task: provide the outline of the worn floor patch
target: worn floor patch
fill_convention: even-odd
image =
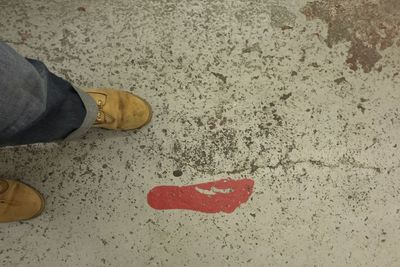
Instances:
[[[296,16],[288,10],[285,6],[274,5],[270,7],[271,11],[271,25],[275,28],[279,28],[286,29],[287,27],[291,27],[295,24]]]
[[[326,1],[319,1],[309,2],[302,10],[308,19],[321,19],[328,24],[328,36],[326,42],[329,47],[333,47],[337,43],[348,41],[351,43],[346,62],[353,71],[357,70],[361,67],[367,73],[374,69],[375,65],[383,57],[379,52],[397,43],[398,47],[400,44],[397,38],[400,28],[400,1],[396,0],[328,0]]]

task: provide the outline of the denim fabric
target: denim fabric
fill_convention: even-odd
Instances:
[[[26,59],[20,55],[10,47],[4,43],[0,43],[0,146],[28,144],[42,142],[49,142],[62,140],[72,135],[76,136],[88,129],[95,120],[97,113],[97,108],[95,102],[89,96],[78,89],[74,88],[70,83],[50,72],[42,62],[31,59]]]

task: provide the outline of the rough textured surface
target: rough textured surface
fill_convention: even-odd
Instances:
[[[118,133],[94,130],[78,142],[0,149],[0,175],[23,180],[42,191],[47,201],[46,213],[32,221],[0,225],[0,265],[5,266],[368,266],[399,266],[400,227],[400,133],[399,108],[400,54],[397,44],[398,19],[388,14],[400,14],[398,1],[329,1],[309,3],[305,1],[141,1],[133,0],[61,1],[57,0],[17,1],[0,0],[0,37],[25,55],[43,60],[50,69],[81,87],[109,86],[131,90],[148,99],[155,111],[153,123],[140,131]],[[185,185],[227,178],[252,177],[255,181],[254,193],[249,201],[231,214],[204,214],[187,211],[155,211],[146,204],[146,194],[152,187],[163,184]],[[373,33],[381,20],[392,33],[371,38],[358,29]],[[307,20],[304,14],[322,20]],[[328,12],[338,12],[337,19]],[[344,15],[347,25],[340,22]]]
[[[317,1],[308,3],[302,12],[310,19],[318,18],[328,23],[328,35],[326,41],[329,47],[340,42],[349,41],[351,44],[348,54],[347,62],[352,70],[357,70],[360,64],[365,72],[370,72],[376,64],[382,57],[378,50],[383,50],[395,44],[400,30],[400,19],[399,14],[400,6],[400,2],[396,0],[330,0],[326,1]],[[400,46],[400,42],[397,42],[397,46]]]

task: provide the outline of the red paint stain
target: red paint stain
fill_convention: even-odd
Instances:
[[[234,180],[229,178],[211,182],[186,186],[158,186],[153,188],[147,195],[148,204],[153,208],[159,210],[180,209],[189,210],[207,213],[216,213],[220,212],[231,213],[243,203],[245,203],[249,198],[253,191],[254,183],[253,179],[248,179]]]

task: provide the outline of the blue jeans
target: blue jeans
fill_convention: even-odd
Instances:
[[[97,113],[97,105],[90,96],[63,79],[50,72],[42,62],[31,59],[26,59],[4,43],[0,42],[0,146],[28,144],[42,142],[50,142],[77,137],[87,131],[95,121]]]

